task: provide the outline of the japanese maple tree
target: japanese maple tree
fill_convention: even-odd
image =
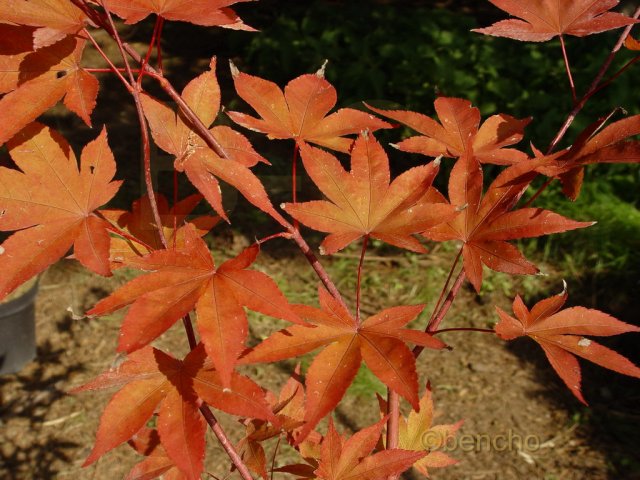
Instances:
[[[74,392],[117,389],[104,409],[87,466],[127,441],[144,459],[132,467],[126,479],[200,479],[205,472],[208,427],[229,457],[229,467],[245,480],[286,474],[301,479],[350,480],[393,479],[411,468],[426,476],[457,461],[445,449],[463,422],[435,426],[431,382],[420,376],[415,362],[423,350],[449,348],[437,335],[445,331],[483,331],[506,341],[526,336],[541,346],[552,367],[580,402],[584,402],[578,356],[623,375],[640,378],[640,369],[627,358],[589,338],[640,331],[602,311],[576,306],[565,308],[567,289],[528,308],[520,295],[513,300],[513,316],[497,305],[498,322],[494,329],[440,328],[464,282],[481,292],[484,267],[511,274],[531,275],[539,272],[512,241],[592,226],[533,204],[555,179],[571,201],[579,197],[586,165],[601,163],[640,163],[640,114],[611,121],[613,113],[594,120],[565,148],[557,147],[588,100],[626,71],[640,56],[603,81],[614,57],[623,45],[633,52],[640,48],[629,34],[640,15],[639,7],[632,17],[613,11],[616,0],[489,0],[514,17],[475,32],[537,43],[559,38],[574,104],[547,150],[539,150],[533,138],[530,151],[518,146],[531,119],[500,113],[481,121],[481,111],[466,99],[440,96],[433,101],[437,120],[426,113],[368,105],[332,111],[339,99],[335,88],[324,78],[325,68],[293,78],[285,87],[230,66],[235,92],[256,114],[222,110],[217,57],[179,93],[163,68],[163,24],[168,21],[252,31],[232,8],[245,0],[0,0],[0,141],[10,157],[0,168],[0,231],[13,232],[0,246],[0,300],[65,256],[102,277],[127,266],[136,275],[85,312],[91,320],[126,309],[115,350],[125,358]],[[114,75],[132,98],[139,124],[145,192],[127,211],[109,205],[122,184],[109,143],[106,124],[81,151],[79,162],[64,135],[37,120],[60,101],[90,128],[100,86],[99,72]],[[430,255],[427,242],[455,242],[460,247],[433,310],[423,317],[426,304],[385,305],[373,314],[362,315],[363,262],[374,239],[418,255]],[[234,255],[213,258],[204,237],[219,223],[233,220],[219,182],[235,190],[272,223],[273,233]],[[295,243],[319,279],[319,285],[294,285],[301,290],[317,289],[318,305],[290,303],[276,280],[261,270],[261,246],[277,237]],[[387,399],[379,397],[380,421],[351,434],[339,432],[332,416],[361,367],[369,370],[387,387]],[[578,96],[563,37],[580,37],[625,28],[587,91]],[[292,201],[275,206],[272,193],[252,167],[270,164],[251,142],[256,134],[293,143]],[[347,300],[314,252],[330,256],[353,244],[360,248],[354,303]],[[419,133],[392,145],[401,151],[420,154],[420,164],[393,175],[385,148],[375,135],[397,126],[373,113],[404,125]],[[294,358],[305,357],[276,393],[255,382],[249,367]],[[174,189],[172,201],[155,190],[151,173],[153,144],[173,158]],[[189,353],[176,359],[153,343],[177,322],[183,325]],[[288,323],[256,344],[249,344],[250,317],[246,310]],[[156,21],[144,55],[122,40],[128,25]],[[296,192],[298,156],[319,198],[298,203]],[[233,439],[217,420],[218,412],[238,417],[245,435]],[[111,58],[95,37],[99,30],[113,43],[119,56]],[[86,65],[83,53],[93,48],[109,67]],[[308,228],[327,234],[318,246],[310,246],[303,236]],[[280,462],[276,454],[282,440],[298,458]],[[181,197],[177,187],[182,173],[197,192]],[[446,196],[433,186],[442,171],[449,172]],[[265,444],[276,437],[278,443],[270,462]],[[488,163],[499,170],[485,189]],[[411,409],[406,417],[400,413],[401,396]],[[546,177],[536,192],[527,193],[540,176]],[[191,214],[200,203],[207,213]],[[229,119],[250,133],[231,128]]]

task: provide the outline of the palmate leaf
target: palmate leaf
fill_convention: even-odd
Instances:
[[[103,0],[108,9],[125,20],[126,24],[135,24],[150,15],[155,14],[167,20],[187,22],[204,26],[218,26],[231,29],[253,31],[254,29],[246,25],[229,6],[254,0]]]
[[[95,106],[99,85],[98,81],[95,77],[80,66],[80,64],[86,41],[80,38],[67,37],[61,41],[36,51],[19,53],[20,61],[18,65],[11,55],[0,55],[0,73],[3,77],[2,91],[7,92],[0,100],[0,109],[3,113],[0,117],[0,144],[4,143],[23,128],[63,98],[65,106],[80,117],[87,125],[91,126],[90,116]],[[21,27],[31,32],[31,27]],[[18,72],[14,73],[17,65]]]
[[[351,154],[351,171],[347,172],[333,155],[308,145],[301,145],[301,154],[307,173],[329,200],[285,204],[284,209],[302,223],[316,230],[330,233],[321,244],[321,252],[328,254],[335,253],[354,241],[366,235],[409,250],[423,253],[427,251],[413,235],[432,226],[451,219],[457,214],[455,208],[445,202],[435,203],[423,198],[439,170],[439,161],[413,168],[402,174],[391,182],[388,158],[382,147],[371,134],[361,134],[355,142]]]
[[[83,149],[79,168],[74,154],[64,138],[44,125],[33,123],[16,135],[8,145],[9,154],[20,170],[0,167],[0,231],[18,230],[1,245],[0,266],[3,274],[0,280],[0,299],[17,287],[61,258],[74,246],[74,257],[90,270],[103,275],[110,275],[108,223],[95,215],[94,211],[112,198],[121,186],[121,181],[112,181],[116,168],[115,161],[107,143],[107,132],[103,129],[98,137]]]
[[[462,252],[465,272],[467,277],[477,291],[481,289],[483,264],[494,270],[514,274],[535,274],[539,270],[523,256],[517,248],[507,242],[514,239],[536,237],[590,226],[594,222],[577,222],[550,211],[537,208],[513,209],[536,174],[533,170],[541,164],[541,160],[522,162],[506,169],[494,180],[483,196],[483,177],[482,168],[468,148],[466,153],[456,161],[449,180],[449,201],[461,209],[461,213],[451,221],[431,228],[421,234],[435,241],[459,240],[463,242]],[[433,190],[432,197],[445,200],[440,194]]]
[[[541,42],[549,40],[559,35],[570,35],[582,37],[626,26],[638,22],[633,19],[621,14],[608,11],[618,4],[619,0],[489,0],[493,5],[522,20],[512,19],[500,21],[489,27],[471,30],[479,33],[525,41]]]
[[[541,159],[542,163],[535,170],[546,176],[557,178],[561,181],[565,195],[572,200],[576,200],[580,192],[584,176],[584,167],[591,164],[606,163],[640,163],[640,141],[627,139],[640,133],[640,115],[634,115],[615,122],[603,128],[609,117],[605,117],[594,122],[581,133],[571,147],[545,156],[541,152],[536,152],[536,158]]]
[[[315,74],[308,74],[300,76],[288,83],[283,92],[275,83],[241,72],[231,63],[231,68],[237,93],[243,99],[260,115],[259,119],[243,113],[231,111],[227,113],[233,121],[251,130],[267,134],[270,139],[294,139],[299,146],[306,142],[343,152],[348,152],[354,140],[344,137],[367,130],[372,132],[384,128],[390,128],[391,125],[365,112],[348,108],[341,109],[331,114],[328,112],[335,106],[337,99],[336,89],[324,77],[324,66]]]
[[[529,157],[524,153],[512,148],[504,148],[522,141],[525,127],[531,122],[531,117],[520,120],[505,114],[492,115],[480,126],[481,117],[479,109],[473,106],[468,100],[448,97],[438,97],[433,104],[441,124],[421,113],[401,110],[383,110],[367,105],[367,107],[379,114],[400,122],[422,134],[408,138],[393,146],[403,151],[435,157],[439,156],[456,157],[463,155],[469,145],[475,155],[481,163],[489,163],[501,165],[511,165],[525,160]]]
[[[207,246],[190,223],[183,227],[184,243],[168,250],[157,250],[143,257],[130,258],[127,262],[128,266],[151,272],[133,280],[99,302],[88,314],[93,315],[102,315],[110,313],[132,304],[122,324],[118,352],[132,352],[147,345],[195,307],[198,327],[203,342],[225,386],[231,381],[236,360],[243,350],[248,331],[247,319],[243,306],[271,316],[293,322],[302,323],[274,282],[264,273],[247,269],[255,260],[259,252],[258,246],[254,245],[244,250],[239,256],[229,260],[216,267]]]
[[[224,160],[206,146],[205,142],[193,131],[186,120],[161,102],[147,94],[141,96],[145,115],[149,123],[154,141],[160,148],[176,157],[174,168],[180,172],[184,171],[190,181],[204,196],[213,208],[224,220],[229,221],[224,211],[218,178],[232,185],[254,205],[276,218],[281,218],[279,213],[275,211],[261,182],[248,168],[260,161],[268,163],[264,158],[257,154],[246,137],[225,126],[217,126],[210,129],[211,133],[224,150],[228,158]],[[210,126],[217,116],[220,106],[220,91],[215,72],[216,62],[215,56],[210,62],[210,70],[193,79],[182,92],[182,98],[198,117],[206,127]]]
[[[405,343],[412,343],[429,348],[440,349],[444,347],[444,343],[427,333],[403,328],[423,310],[425,305],[403,306],[386,309],[359,324],[324,288],[319,288],[320,309],[301,305],[295,307],[295,311],[310,325],[295,325],[275,333],[258,345],[239,360],[241,364],[272,362],[305,354],[320,347],[325,347],[315,358],[306,375],[306,402],[305,423],[296,440],[301,443],[319,421],[337,405],[353,380],[363,360],[374,374],[390,388],[404,397],[418,410],[418,383],[414,356]]]
[[[561,310],[568,297],[566,287],[561,294],[538,301],[530,311],[518,295],[513,302],[514,318],[496,306],[500,320],[495,329],[497,335],[504,340],[510,340],[527,335],[542,347],[551,365],[571,391],[582,403],[586,403],[581,391],[581,372],[576,356],[581,357],[608,369],[640,379],[640,369],[623,356],[585,337],[585,336],[610,336],[630,332],[640,332],[640,327],[628,324],[598,310],[576,307]]]
[[[127,360],[115,369],[106,372],[90,382],[74,390],[75,393],[122,386],[107,405],[101,418],[94,447],[84,465],[90,465],[105,453],[131,438],[142,429],[158,407],[158,434],[164,450],[169,458],[188,480],[199,479],[203,468],[206,424],[199,411],[199,398],[216,408],[234,415],[245,416],[278,422],[267,404],[262,389],[248,378],[233,372],[229,386],[223,386],[220,376],[207,358],[204,348],[200,343],[182,362],[155,348],[147,347],[131,354]]]

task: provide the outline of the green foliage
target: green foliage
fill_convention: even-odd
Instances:
[[[638,169],[628,166],[598,166],[587,171],[587,177],[581,195],[576,202],[569,202],[562,196],[557,185],[544,195],[537,204],[573,218],[584,221],[591,220],[599,223],[587,229],[532,241],[529,247],[544,252],[544,256],[564,257],[564,268],[574,274],[590,272],[601,273],[606,271],[625,270],[631,275],[636,275],[639,269],[636,253],[640,247],[640,211],[638,207],[640,203],[637,193]]]
[[[257,16],[248,20],[265,34],[252,36],[234,36],[236,51],[245,50],[241,58],[249,73],[271,79],[282,85],[301,73],[315,71],[328,58],[327,78],[338,89],[340,106],[352,106],[360,100],[377,101],[380,107],[397,106],[430,114],[436,93],[466,98],[478,105],[484,116],[501,112],[523,117],[531,114],[535,120],[527,130],[532,137],[549,141],[571,107],[569,90],[558,40],[541,44],[524,43],[478,35],[469,30],[490,21],[462,14],[458,11],[415,6],[384,5],[361,1],[344,2],[338,10],[332,3],[317,0],[287,5],[287,9],[276,9],[266,1]],[[616,38],[614,33],[606,40],[602,38],[569,39],[568,48],[574,74],[577,79],[592,79]],[[636,112],[631,76],[623,76],[608,90],[593,99],[586,114],[577,119],[574,132],[580,130],[596,116],[606,114],[614,104]],[[630,53],[622,52],[613,68],[630,58]],[[578,83],[578,91],[584,91],[589,86]]]

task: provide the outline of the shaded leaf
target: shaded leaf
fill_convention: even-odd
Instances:
[[[529,311],[518,295],[514,301],[513,308],[516,318],[512,317],[496,306],[500,320],[495,328],[496,334],[504,340],[511,340],[523,336],[529,336],[542,347],[553,368],[572,392],[582,403],[586,403],[581,391],[581,375],[576,356],[586,359],[606,368],[627,375],[640,378],[640,369],[623,356],[584,336],[610,336],[630,332],[640,332],[640,328],[620,321],[600,311],[581,307],[574,307],[561,310],[568,297],[566,289],[560,294],[540,301]]]

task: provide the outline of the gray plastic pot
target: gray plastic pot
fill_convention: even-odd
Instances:
[[[17,373],[25,364],[35,358],[36,351],[35,332],[35,300],[38,290],[37,280],[28,290],[18,297],[0,304],[0,374]]]

